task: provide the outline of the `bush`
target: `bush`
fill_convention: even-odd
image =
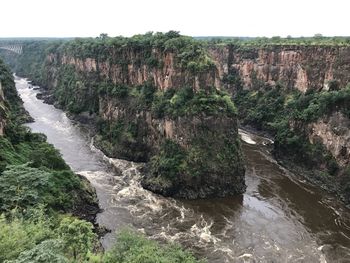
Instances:
[[[54,170],[68,170],[69,166],[65,163],[61,156],[61,155],[58,150],[53,147],[52,145],[48,144],[45,142],[41,143],[38,143],[34,149],[31,153],[30,157],[30,161],[32,161],[32,166],[37,168],[44,167]]]
[[[28,164],[23,165],[9,166],[0,177],[0,203],[1,205],[0,210],[8,212],[14,208],[24,210],[30,207],[41,203],[45,203],[49,198],[50,193],[49,192],[52,187],[52,183],[50,181],[51,173],[27,166]]]
[[[117,84],[107,83],[103,83],[99,85],[98,89],[98,93],[103,96],[112,96],[118,98],[126,98],[129,94],[129,87],[125,85],[121,84],[115,85]]]

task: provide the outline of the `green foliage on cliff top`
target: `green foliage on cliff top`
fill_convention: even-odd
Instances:
[[[181,116],[205,115],[209,116],[222,115],[231,116],[236,116],[237,112],[236,108],[230,96],[224,92],[213,88],[208,90],[200,90],[195,92],[192,88],[187,87],[175,90],[169,90],[165,92],[157,92],[152,105],[152,111],[156,117],[160,118],[165,117],[175,118]]]
[[[162,52],[173,52],[181,67],[195,73],[207,71],[215,66],[213,62],[210,58],[206,50],[203,42],[196,40],[191,37],[181,35],[175,31],[170,31],[166,33],[156,33],[150,32],[143,35],[138,35],[128,38],[124,37],[104,38],[78,38],[72,41],[65,42],[57,50],[72,56],[80,58],[95,58],[101,61],[106,60],[114,59],[113,63],[123,65],[132,64],[147,64],[152,67],[156,67],[161,66],[163,58]],[[127,61],[125,56],[120,52],[139,52],[134,61]],[[115,56],[116,54],[120,54],[120,56]]]
[[[209,42],[207,43],[218,45],[233,45],[244,48],[245,47],[258,47],[281,46],[350,46],[350,37],[343,37],[339,36],[331,37],[325,37],[320,35],[316,35],[312,37],[285,37],[275,36],[270,38],[266,37],[252,37],[248,38],[240,37],[229,37],[223,38],[217,37],[202,39]]]

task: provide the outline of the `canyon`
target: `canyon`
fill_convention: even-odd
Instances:
[[[130,38],[94,39],[80,39],[60,42],[32,41],[23,44],[23,54],[18,55],[2,50],[0,54],[16,73],[30,78],[33,82],[18,78],[16,82],[26,108],[36,121],[28,125],[33,131],[46,133],[49,141],[57,147],[73,170],[87,178],[96,190],[101,210],[97,216],[97,223],[109,230],[119,229],[122,224],[130,224],[154,239],[179,242],[186,247],[194,248],[196,255],[205,257],[211,262],[224,262],[253,260],[304,259],[311,262],[339,260],[349,257],[347,233],[347,210],[338,200],[348,204],[350,199],[349,190],[349,98],[347,84],[349,77],[348,46],[251,45],[202,42],[170,32],[169,35],[147,35]],[[112,233],[101,238],[104,247],[108,248],[115,242]],[[238,131],[239,126],[261,134],[266,134],[271,140],[243,130]],[[60,109],[64,110],[75,121],[71,122]],[[35,96],[56,107],[41,103]],[[332,195],[323,192],[320,188],[328,190]],[[2,114],[1,123],[6,123]]]
[[[158,156],[158,164],[155,157],[149,168],[151,184],[145,179],[144,186],[162,194],[190,198],[213,196],[217,191],[224,195],[229,194],[220,178],[229,178],[232,194],[245,191],[243,162],[237,141],[237,119],[228,99],[228,94],[234,97],[242,91],[252,94],[257,91],[264,92],[267,88],[282,87],[286,104],[294,91],[307,95],[311,92],[323,93],[337,91],[345,88],[350,78],[350,48],[346,46],[318,45],[244,45],[235,43],[222,44],[204,43],[178,35],[174,32],[169,32],[163,35],[145,35],[132,38],[113,38],[105,40],[81,39],[61,43],[35,42],[24,45],[24,53],[16,60],[4,50],[4,57],[15,71],[32,79],[46,89],[45,100],[78,116],[80,120],[92,121],[97,128],[96,145],[111,157],[118,157],[136,161],[150,161],[153,157]],[[315,120],[296,125],[290,122],[289,129],[297,133],[308,144],[322,144],[324,148],[335,160],[340,169],[337,178],[341,181],[348,166],[348,157],[350,153],[350,143],[345,131],[349,118],[337,108],[349,105],[345,103]],[[163,147],[168,140],[174,143],[179,158],[174,168],[182,175],[173,180],[162,176],[162,170],[170,167],[156,167],[161,161],[169,158]],[[208,184],[200,179],[190,176],[178,167],[194,167],[191,173],[200,174],[208,173],[217,175],[218,189],[210,190],[212,182]],[[236,154],[231,156],[222,149],[228,143]],[[319,171],[326,165],[320,161],[317,165]],[[205,146],[209,144],[219,146],[210,150]],[[190,187],[181,189],[180,185],[186,184]],[[216,169],[227,164],[227,169]],[[234,171],[235,176],[229,176],[230,171]],[[110,133],[113,128],[117,130],[114,134]],[[273,136],[276,131],[269,129]],[[239,121],[245,126],[244,119]],[[254,127],[254,122],[247,123]],[[219,154],[225,157],[218,159]],[[277,155],[283,156],[285,151]]]

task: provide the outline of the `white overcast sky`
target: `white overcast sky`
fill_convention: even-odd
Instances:
[[[112,36],[122,35],[129,36],[150,31],[162,31],[176,30],[186,35],[199,36],[270,36],[312,36],[317,33],[328,36],[341,35],[350,36],[350,0],[259,0],[176,0],[172,1],[164,0],[29,0],[0,0],[0,37],[48,37],[97,36],[101,33],[107,33]]]

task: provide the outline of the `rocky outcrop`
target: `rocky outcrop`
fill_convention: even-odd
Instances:
[[[321,142],[326,148],[333,156],[336,160],[339,165],[344,168],[350,164],[350,120],[343,113],[339,112],[334,112],[334,113],[313,123],[309,125],[309,138],[312,143]]]
[[[191,198],[189,199],[212,197],[222,197],[235,195],[243,193],[246,189],[244,177],[239,175],[243,175],[245,171],[243,164],[243,159],[240,153],[240,143],[238,138],[237,125],[236,120],[223,116],[219,117],[213,116],[197,116],[193,117],[185,117],[174,120],[152,120],[152,128],[156,128],[160,134],[164,134],[167,139],[182,147],[184,152],[184,156],[180,166],[184,165],[184,169],[180,168],[179,175],[175,180],[169,176],[163,176],[158,171],[147,173],[142,182],[144,187],[154,192],[167,196],[171,196],[179,198]],[[153,169],[154,164],[158,165],[158,159],[151,161],[150,169]]]
[[[101,139],[97,136],[96,144],[111,156],[116,156],[128,159],[138,158],[143,161],[152,160],[141,183],[144,187],[152,191],[163,195],[189,199],[235,195],[245,192],[243,156],[241,155],[236,118],[228,117],[224,115],[218,116],[210,116],[202,115],[157,118],[151,111],[136,111],[131,100],[120,100],[113,98],[102,98],[100,102],[100,115],[105,121],[119,122],[118,129],[122,131],[124,123],[132,123],[137,135],[127,142],[125,139],[126,135],[117,143],[108,148]],[[181,161],[173,167],[166,167],[173,170],[179,168],[178,174],[170,176],[171,170],[163,173],[153,166],[159,165],[158,161],[154,164],[155,158],[160,158],[160,162],[177,162],[171,158],[179,153],[171,152],[165,157],[159,155],[165,143],[170,142],[181,151]]]
[[[244,89],[253,89],[265,84],[274,85],[278,83],[286,87],[291,89],[295,88],[303,92],[309,89],[314,89],[319,90],[323,89],[328,90],[330,83],[336,82],[338,86],[343,87],[350,81],[350,47],[318,46],[285,46],[252,47],[248,46],[226,46],[212,47],[210,50],[212,57],[216,62],[221,78],[225,75],[237,74],[241,81]],[[236,88],[228,84],[230,90]]]

